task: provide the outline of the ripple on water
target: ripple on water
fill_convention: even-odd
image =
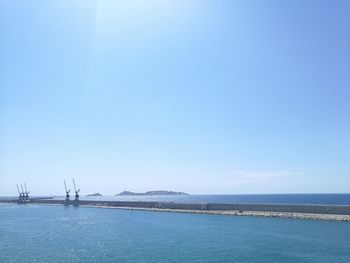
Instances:
[[[350,223],[325,221],[315,221],[272,218],[239,217],[151,212],[110,209],[88,208],[66,209],[60,206],[45,206],[35,205],[27,206],[8,205],[0,207],[0,262],[32,262],[141,262],[252,262],[350,262]]]

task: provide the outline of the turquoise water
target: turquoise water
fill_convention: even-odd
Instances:
[[[0,205],[0,262],[141,262],[288,262],[350,262],[350,224],[345,222],[317,221],[271,218],[242,217],[186,214],[94,208],[80,208],[57,206],[23,205]]]

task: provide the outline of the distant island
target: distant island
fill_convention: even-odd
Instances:
[[[182,192],[168,191],[150,191],[143,193],[137,193],[129,191],[124,191],[115,195],[117,196],[148,196],[165,195],[190,195],[187,193]]]
[[[102,193],[101,195],[98,191],[98,193],[90,194],[86,195],[89,196],[102,196]]]

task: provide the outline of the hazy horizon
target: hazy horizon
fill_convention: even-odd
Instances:
[[[350,185],[350,51],[350,1],[231,1],[227,0],[209,1],[184,0],[174,1],[91,1],[15,1],[3,0],[0,6],[0,196],[17,195],[16,184],[27,183],[32,195],[64,195],[63,178],[70,182],[73,176],[83,195],[98,192],[111,195],[127,190],[137,192],[156,190],[180,191],[195,194],[349,193]]]

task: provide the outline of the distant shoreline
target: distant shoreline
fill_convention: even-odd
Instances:
[[[280,205],[254,204],[231,204],[209,203],[184,203],[162,202],[148,202],[126,201],[94,201],[80,200],[79,205],[83,207],[106,208],[121,209],[166,212],[221,215],[242,216],[273,217],[303,219],[319,220],[350,221],[350,206],[334,205],[290,205],[286,204]],[[63,200],[43,199],[36,199],[28,201],[28,204],[38,204],[63,205]],[[16,203],[16,200],[0,200],[1,203]]]

